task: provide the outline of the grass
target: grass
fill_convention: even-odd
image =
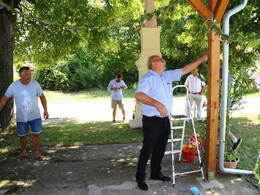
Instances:
[[[80,123],[76,124],[68,123],[56,124],[52,124],[44,125],[44,129],[46,129],[43,135],[42,143],[43,145],[60,146],[78,146],[87,145],[108,144],[121,143],[140,142],[142,139],[142,131],[138,130],[131,130],[127,123],[122,123],[100,122],[91,122],[89,123]]]
[[[239,169],[249,170],[253,170],[257,161],[258,153],[260,150],[260,115],[248,115],[250,116],[237,117],[233,117],[231,123],[231,131],[237,136],[242,138],[243,140],[238,150],[238,152],[240,160],[237,167]],[[260,186],[255,178],[254,175],[245,175],[244,178],[260,189]]]
[[[111,92],[105,89],[104,90],[98,89],[92,89],[88,90],[79,92],[71,92],[66,93],[58,91],[47,91],[49,90],[44,91],[45,95],[47,99],[48,103],[55,103],[74,102],[87,102],[94,99],[98,98],[99,99],[110,99],[111,97]],[[135,97],[135,90],[133,89],[128,89],[123,91],[124,97],[124,98],[129,99],[134,99]],[[252,91],[247,94],[246,93],[246,97],[252,97],[256,98],[259,97],[260,99],[260,91]],[[173,97],[178,98],[182,98],[186,95],[183,93],[178,93]]]
[[[142,132],[140,129],[132,130],[127,123],[96,122],[88,122],[86,123],[66,123],[44,124],[43,127],[43,132],[41,135],[41,146],[53,146],[51,147],[60,146],[80,146],[87,145],[108,144],[121,143],[142,142]],[[8,131],[1,134],[0,141],[0,161],[5,159],[9,153],[15,150],[20,148],[19,139],[16,135],[14,126],[13,130]],[[31,138],[31,134],[29,134],[28,139],[28,147],[32,148]]]
[[[249,91],[246,95],[246,97],[255,98],[260,98],[260,90],[257,91],[255,90],[251,91]]]
[[[66,93],[58,91],[47,91],[49,90],[44,91],[44,93],[47,99],[48,103],[55,103],[74,102],[87,102],[94,99],[110,99],[111,97],[111,92],[107,91],[109,90],[92,89],[92,90],[83,91],[79,92],[74,92]],[[135,99],[135,90],[133,89],[127,89],[123,91],[124,98],[127,99]],[[179,95],[178,93],[175,97],[180,98],[178,97],[183,97],[186,95],[181,93]]]
[[[110,99],[111,97],[111,92],[107,91],[109,90],[92,89],[92,90],[83,91],[79,92],[73,92],[67,93],[56,91],[44,91],[45,96],[46,96],[48,103],[55,103],[74,102],[86,102],[90,100],[97,99]],[[133,89],[126,89],[128,90],[124,90],[123,95],[124,93],[124,98],[129,99],[134,99],[135,97],[135,90]]]

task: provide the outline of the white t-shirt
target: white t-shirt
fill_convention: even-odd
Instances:
[[[40,111],[38,105],[38,97],[42,95],[43,91],[38,82],[32,79],[28,85],[23,85],[20,80],[17,80],[10,85],[5,93],[5,96],[11,98],[9,97],[14,97],[16,106],[16,121],[19,122],[25,122],[41,118]]]

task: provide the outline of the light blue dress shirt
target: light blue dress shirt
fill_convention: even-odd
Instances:
[[[143,93],[152,98],[163,104],[167,109],[168,111],[168,115],[170,115],[172,110],[173,97],[172,92],[172,82],[175,81],[180,81],[182,74],[182,69],[176,69],[174,70],[164,71],[161,76],[155,72],[151,70],[150,70],[139,80],[137,90],[136,88],[136,93]],[[156,107],[146,104],[142,103],[142,114],[149,117],[153,116],[162,117],[156,108]]]
[[[114,80],[111,80],[107,88],[109,91],[112,87],[113,88],[117,87],[118,88],[122,86],[126,86],[127,89],[127,85],[123,82],[125,81],[122,80],[119,82],[116,81],[116,79],[112,79]],[[123,99],[123,96],[122,89],[116,89],[118,90],[114,90],[113,89],[111,98],[114,100],[119,101]]]

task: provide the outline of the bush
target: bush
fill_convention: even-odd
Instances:
[[[69,86],[69,80],[67,76],[67,75],[62,72],[61,71],[59,67],[54,67],[56,68],[41,68],[36,70],[35,73],[34,77],[41,85],[43,89],[54,90],[58,90],[65,91]]]
[[[102,88],[107,85],[107,82],[102,79],[102,74],[93,66],[86,64],[81,65],[75,61],[72,60],[65,63],[57,65],[47,68],[40,68],[36,70],[34,78],[40,83],[43,89],[53,90],[66,91],[76,91],[85,90],[91,88]]]

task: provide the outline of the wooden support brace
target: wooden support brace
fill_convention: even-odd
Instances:
[[[224,14],[226,9],[229,2],[229,0],[218,0],[218,1],[215,8],[214,9],[213,13],[214,15],[214,19],[218,22],[216,23],[220,23]]]
[[[202,0],[187,0],[189,4],[191,4],[194,9],[198,11],[197,12],[205,19],[208,18],[212,18],[213,16],[211,12],[203,3],[203,2],[200,1]]]

